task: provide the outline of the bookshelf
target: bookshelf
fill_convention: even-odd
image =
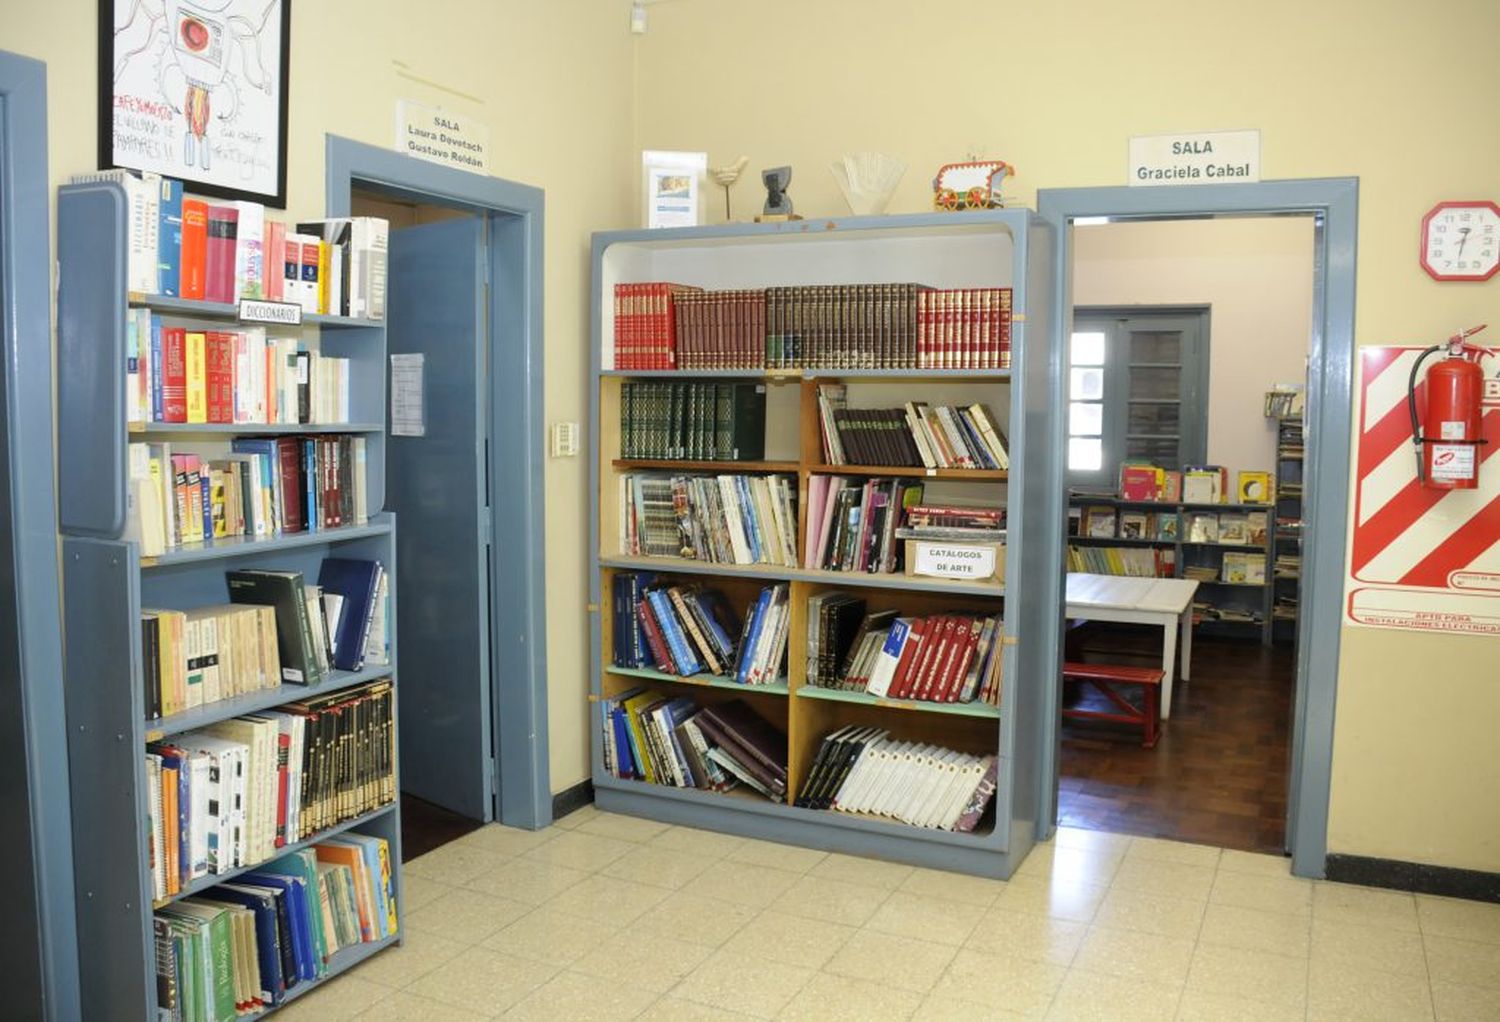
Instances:
[[[596,801],[604,809],[698,827],[990,876],[1009,877],[1035,840],[1046,727],[1042,679],[1058,670],[1059,651],[1032,640],[1061,609],[1006,597],[1057,569],[1062,528],[1047,529],[1042,488],[1027,481],[1061,469],[1049,462],[1061,456],[1042,442],[1026,443],[1029,431],[1046,435],[1054,415],[1047,398],[1052,229],[1028,210],[995,210],[954,215],[932,214],[595,234],[593,248],[590,486],[591,747]],[[918,283],[938,288],[1012,288],[1011,363],[1009,369],[860,368],[618,369],[613,362],[615,285],[662,280],[715,289],[831,284]],[[1009,550],[1003,583],[806,568],[804,541],[810,478],[817,475],[920,480],[931,500],[1006,505]],[[965,611],[1000,615],[1001,704],[920,702],[808,685],[805,677],[809,598],[834,590],[853,593],[875,608],[919,615]],[[787,676],[768,686],[615,667],[611,583],[623,571],[651,571],[663,580],[695,581],[721,590],[738,613],[761,587],[784,582],[789,589]],[[737,788],[727,793],[626,780],[604,768],[603,701],[642,684],[661,697],[689,696],[702,705],[738,698],[785,735],[788,800],[781,804]],[[687,473],[779,474],[796,479],[796,565],[711,563],[687,558],[629,556],[621,552],[621,474],[646,470]],[[825,736],[846,725],[879,726],[901,740],[932,742],[960,752],[998,757],[993,807],[973,833],[930,829],[882,817],[793,806]],[[890,408],[912,400],[949,405],[982,402],[994,409],[1013,458],[1009,470],[823,464],[817,391],[820,384],[843,384],[851,408]],[[747,381],[766,387],[764,459],[750,462],[621,459],[621,386],[631,381]]]
[[[1304,423],[1302,413],[1278,415],[1276,467],[1277,480],[1276,505],[1277,531],[1273,545],[1273,558],[1268,570],[1272,572],[1273,600],[1273,636],[1279,640],[1296,641],[1299,608],[1300,574],[1303,538]]]
[[[1066,543],[1080,548],[1122,548],[1170,551],[1174,568],[1168,577],[1185,578],[1188,567],[1214,568],[1215,579],[1200,578],[1195,606],[1194,627],[1223,629],[1229,633],[1254,632],[1263,644],[1270,645],[1273,635],[1273,604],[1276,586],[1273,571],[1274,552],[1278,549],[1276,504],[1213,504],[1132,500],[1075,493],[1069,496],[1070,509],[1101,507],[1124,511],[1158,512],[1178,515],[1178,535],[1170,539],[1104,537],[1070,533]],[[1218,541],[1194,541],[1186,537],[1187,516],[1193,513],[1265,514],[1266,536],[1264,543],[1229,543]],[[1265,582],[1233,582],[1222,579],[1223,555],[1236,551],[1262,555],[1265,560]],[[1228,606],[1239,612],[1259,614],[1259,620],[1211,617],[1204,614]]]
[[[389,664],[353,672],[329,671],[316,686],[286,684],[150,718],[146,707],[141,620],[143,606],[183,610],[229,602],[224,571],[246,568],[298,571],[313,582],[325,556],[378,560],[387,571],[393,620],[396,595],[395,516],[384,512],[385,332],[383,322],[308,315],[302,327],[273,327],[283,337],[297,332],[325,354],[350,359],[351,423],[319,426],[127,423],[126,318],[130,308],[148,308],[176,325],[234,330],[236,306],[126,292],[127,201],[116,183],[65,185],[58,192],[58,427],[66,663],[64,674],[83,1014],[87,1017],[156,1018],[157,992],[153,911],[258,867],[258,863],[183,882],[181,891],[153,904],[145,744],[239,716],[397,676],[394,641]],[[169,547],[156,557],[142,557],[138,543],[125,538],[128,492],[127,443],[159,436],[219,458],[234,437],[311,434],[357,434],[366,437],[368,522],[344,527],[261,537],[233,537]],[[387,840],[399,925],[390,937],[344,948],[328,959],[326,976],[292,987],[285,1004],[402,939],[399,799],[287,843],[278,856],[348,832]]]

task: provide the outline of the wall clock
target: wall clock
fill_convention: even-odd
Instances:
[[[1428,274],[1437,280],[1460,281],[1485,281],[1500,270],[1500,207],[1489,201],[1447,201],[1437,203],[1422,220],[1421,263]]]

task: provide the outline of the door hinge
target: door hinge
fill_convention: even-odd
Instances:
[[[483,545],[489,545],[492,541],[493,517],[491,507],[481,507],[479,517],[480,540]]]

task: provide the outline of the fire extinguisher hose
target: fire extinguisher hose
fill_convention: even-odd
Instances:
[[[1413,364],[1409,379],[1408,394],[1408,404],[1416,461],[1416,468],[1418,483],[1425,484],[1425,469],[1422,444],[1426,440],[1421,435],[1415,393],[1416,383],[1420,367],[1427,358],[1437,352],[1443,350],[1444,345],[1434,345],[1423,351]]]

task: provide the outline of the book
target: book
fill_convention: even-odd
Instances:
[[[334,594],[341,598],[338,615],[327,622],[332,665],[339,670],[355,672],[363,669],[369,633],[372,626],[377,597],[384,568],[378,561],[329,557],[324,559],[319,571],[318,584],[325,596]]]
[[[724,382],[667,383],[650,381],[623,382],[620,389],[620,417],[621,457],[640,459],[672,459],[702,461],[757,461],[765,457],[766,390],[764,384]]]
[[[239,211],[236,206],[210,205],[207,210],[204,299],[211,302],[232,303],[237,297],[235,282]]]
[[[1274,504],[1274,477],[1272,473],[1261,471],[1242,471],[1237,474],[1237,502],[1244,504]]]
[[[274,608],[277,628],[277,641],[281,681],[314,686],[321,680],[316,642],[308,612],[303,577],[300,572],[285,572],[245,569],[227,571],[226,576],[231,602],[269,606]]]

